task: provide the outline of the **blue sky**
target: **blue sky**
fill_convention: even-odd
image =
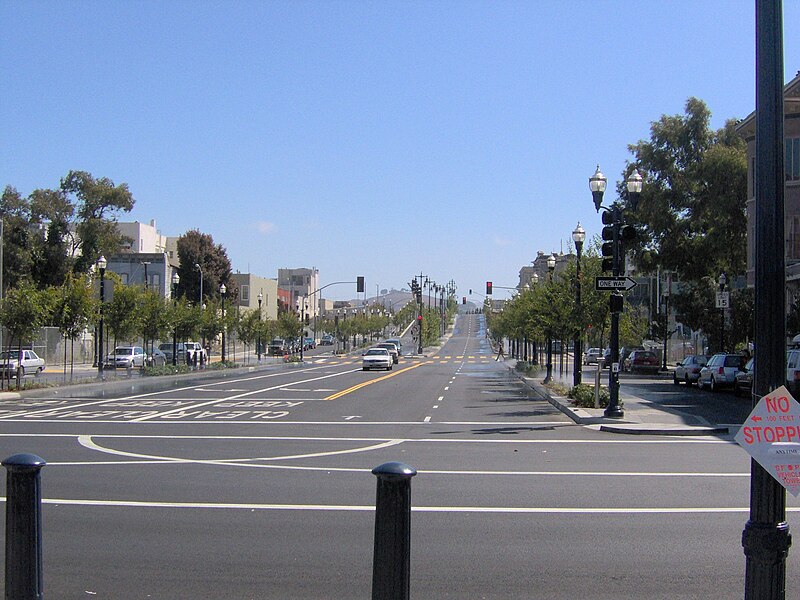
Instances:
[[[648,137],[650,124],[664,114],[681,114],[690,95],[707,102],[714,127],[753,111],[755,85],[754,4],[752,0],[450,2],[274,1],[117,1],[111,2],[0,2],[0,72],[4,86],[0,110],[0,186],[12,185],[25,195],[39,187],[54,187],[69,170],[78,169],[128,184],[137,202],[134,211],[120,220],[156,221],[163,235],[178,235],[195,228],[209,234],[228,251],[234,270],[275,278],[278,267],[318,267],[323,284],[366,276],[367,289],[401,287],[420,271],[442,283],[455,279],[461,296],[491,280],[496,287],[517,285],[519,268],[532,262],[538,251],[564,251],[579,220],[591,237],[602,229],[587,185],[597,163],[613,183],[630,157],[626,146]],[[784,1],[784,59],[787,82],[800,68],[799,1]],[[327,297],[352,298],[353,288],[333,285]]]

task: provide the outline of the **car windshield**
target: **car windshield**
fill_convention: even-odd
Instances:
[[[384,356],[388,354],[388,351],[382,348],[378,349],[378,348],[374,349],[371,349],[366,352],[367,357],[368,356],[379,356],[383,355]]]
[[[5,360],[11,359],[12,360],[17,360],[19,356],[19,352],[14,350],[8,352],[5,351],[0,354],[0,359]]]
[[[119,347],[115,349],[115,354],[118,355],[131,355],[133,352],[133,348],[127,347]]]
[[[163,351],[167,351],[167,350],[171,351],[172,349],[172,344],[168,344],[164,343],[166,344],[162,344],[159,346],[159,350]]]

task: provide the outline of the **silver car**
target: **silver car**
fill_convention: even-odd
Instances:
[[[362,366],[363,370],[378,369],[392,370],[393,366],[393,362],[392,357],[387,349],[383,348],[369,348],[362,356]]]
[[[716,391],[722,387],[733,387],[735,383],[735,377],[738,372],[743,369],[746,361],[742,354],[723,353],[719,353],[712,356],[706,365],[701,369],[698,381],[698,386],[702,389],[708,388],[712,391]]]
[[[146,355],[143,348],[138,346],[123,346],[115,348],[113,353],[109,354],[106,358],[105,365],[114,368],[123,369],[141,367],[145,365]]]
[[[688,386],[698,382],[701,369],[708,363],[708,357],[704,355],[691,355],[685,357],[682,361],[677,363],[673,376],[673,383],[676,385],[684,383]]]

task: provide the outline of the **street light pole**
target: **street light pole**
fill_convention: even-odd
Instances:
[[[549,324],[548,326],[547,333],[547,352],[546,375],[543,383],[547,384],[552,381],[552,330]],[[551,254],[547,259],[547,266],[549,273],[549,281],[552,286],[553,280],[553,273],[555,269],[556,261],[555,255]]]
[[[259,322],[259,326],[257,344],[257,352],[258,362],[261,363],[262,346],[261,335],[262,304],[263,296],[262,292],[259,292],[258,297]]]
[[[573,376],[573,387],[582,383],[582,347],[583,325],[581,298],[581,256],[586,234],[579,221],[572,233],[572,237],[575,244],[576,252],[576,316],[577,320],[576,327],[576,334],[573,341],[573,359],[574,363]]]
[[[173,309],[175,309],[177,301],[177,290],[180,279],[178,272],[174,270],[172,278],[172,289],[171,293],[173,300]],[[174,324],[173,333],[172,362],[173,367],[177,365],[177,319]]]
[[[221,297],[222,323],[221,355],[221,361],[224,366],[226,358],[226,338],[225,331],[226,327],[225,310],[225,303],[226,287],[223,282],[220,286],[219,290]]]
[[[107,265],[107,260],[101,255],[96,264],[100,274],[100,311],[98,360],[98,379],[104,380],[104,369],[105,353],[103,347],[104,317],[105,286],[104,279],[105,272]]]
[[[203,272],[201,267],[199,263],[195,263],[194,268],[199,272],[200,276],[200,288],[199,301],[199,305],[203,306]]]
[[[724,303],[721,301],[720,312],[721,317],[720,320],[720,353],[725,351],[724,337],[725,333],[725,310]],[[721,296],[724,294],[727,281],[727,276],[724,272],[719,275],[718,280],[719,291]]]
[[[615,277],[621,276],[624,271],[624,257],[622,249],[622,241],[626,237],[623,233],[622,208],[617,201],[609,208],[602,206],[603,196],[606,188],[607,180],[598,167],[589,181],[595,207],[598,212],[602,209],[604,213],[604,223],[609,224],[605,218],[606,214],[610,217],[613,237],[611,241],[613,250],[612,271]],[[619,318],[623,303],[622,295],[613,291],[609,299],[611,316],[610,339],[611,358],[612,362],[609,369],[609,403],[604,412],[604,416],[612,418],[622,418],[624,413],[619,400]],[[635,168],[626,181],[627,193],[627,199],[631,209],[635,211],[642,188],[642,177]],[[633,233],[632,229],[627,230]]]

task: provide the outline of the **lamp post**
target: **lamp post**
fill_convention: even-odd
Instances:
[[[603,175],[598,166],[594,174],[589,181],[595,207],[597,211],[604,210],[603,222],[610,226],[610,236],[606,236],[606,228],[604,228],[604,239],[610,241],[613,256],[611,260],[613,276],[618,277],[624,273],[624,257],[621,243],[636,232],[629,226],[625,226],[622,221],[623,208],[619,202],[614,202],[610,208],[601,206],[608,179]],[[609,403],[604,412],[604,416],[614,418],[623,418],[624,412],[619,402],[619,317],[623,304],[622,294],[613,291],[610,297],[611,324],[610,335],[611,357],[612,363],[609,370]],[[635,212],[642,188],[642,177],[635,168],[626,181],[627,192],[626,198],[631,209]]]
[[[720,353],[725,351],[724,337],[725,329],[725,305],[727,304],[725,301],[725,289],[727,282],[727,275],[723,272],[718,276],[719,295],[719,299],[717,303],[720,309]]]
[[[105,353],[103,347],[104,317],[105,286],[104,281],[104,277],[107,264],[107,260],[101,255],[96,263],[97,268],[100,274],[100,316],[99,327],[98,350],[98,379],[104,380],[104,369]]]
[[[668,344],[668,340],[670,335],[669,328],[669,302],[671,282],[671,277],[668,273],[664,288],[662,291],[662,302],[664,306],[664,310],[665,314],[664,319],[664,334],[663,347],[662,368],[663,372],[667,370]]]
[[[222,323],[221,353],[221,361],[224,365],[226,358],[226,338],[225,331],[226,327],[225,310],[225,303],[226,287],[223,282],[220,286],[219,290],[221,297]]]
[[[576,325],[575,336],[573,342],[573,358],[574,362],[573,377],[573,385],[576,386],[582,382],[582,339],[583,331],[582,324],[581,287],[581,256],[586,234],[579,221],[572,233],[572,238],[575,244],[576,252],[576,317],[577,321]]]
[[[200,285],[199,304],[203,306],[203,272],[201,267],[199,263],[195,263],[194,268],[199,272],[200,276]]]
[[[547,335],[547,352],[546,375],[544,382],[546,384],[552,382],[552,329],[548,324]],[[551,285],[553,281],[553,273],[555,269],[556,261],[555,255],[551,254],[547,259],[547,266],[549,273],[549,281]]]
[[[172,288],[171,293],[173,300],[173,308],[176,308],[177,296],[177,290],[180,279],[180,277],[177,271],[174,271],[172,277]],[[177,366],[177,319],[174,324],[173,333],[172,358],[172,365]]]
[[[263,296],[262,292],[259,292],[258,297],[259,323],[258,335],[257,344],[257,352],[258,362],[261,363],[262,345],[261,336],[261,332],[262,304]]]

